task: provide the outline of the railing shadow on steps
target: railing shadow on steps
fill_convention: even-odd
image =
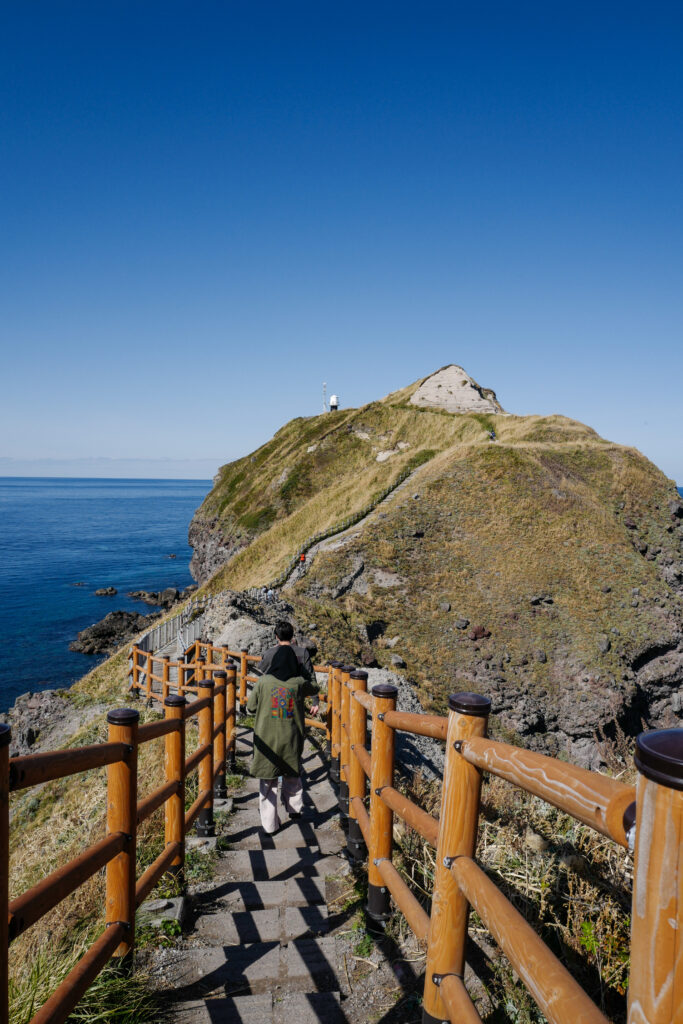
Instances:
[[[546,801],[624,847],[635,846],[628,1024],[679,1024],[683,1010],[683,948],[679,940],[682,892],[681,841],[683,837],[683,729],[642,733],[637,740],[638,789],[598,773],[486,738],[490,700],[472,692],[451,695],[448,717],[396,711],[397,688],[381,683],[367,693],[367,673],[336,661],[314,667],[327,675],[327,714],[324,722],[306,718],[307,723],[325,731],[332,779],[337,786],[349,857],[360,867],[368,858],[368,916],[380,925],[389,918],[391,898],[427,949],[423,1023],[475,1024],[481,1019],[463,983],[469,909],[473,907],[551,1024],[608,1024],[604,1016],[556,957],[474,861],[482,772],[489,772]],[[108,712],[109,742],[88,747],[9,758],[10,727],[0,725],[0,896],[8,913],[1,912],[3,960],[0,981],[0,1024],[8,1022],[8,947],[10,942],[106,865],[106,926],[102,934],[33,1018],[31,1024],[62,1024],[110,958],[129,964],[135,941],[135,911],[166,871],[182,875],[186,833],[195,822],[199,834],[212,835],[214,796],[225,796],[225,769],[234,769],[237,713],[245,708],[249,683],[257,678],[248,672],[259,657],[196,641],[181,660],[160,659],[133,647],[130,694],[163,704],[165,719],[139,726],[137,710],[128,708]],[[13,901],[8,901],[9,793],[47,781],[108,765],[107,836]],[[440,816],[434,818],[394,788],[394,746],[396,730],[446,741]],[[394,814],[436,848],[436,867],[430,916],[425,911],[392,863]],[[139,879],[135,879],[136,827],[162,806],[165,810],[165,848]],[[139,745],[164,736],[166,783],[141,800],[138,787],[137,760]],[[197,714],[200,738],[196,751],[185,757],[185,721]],[[199,796],[185,812],[185,779],[194,769],[199,771]],[[154,673],[154,661],[162,662],[161,675]],[[171,667],[182,669],[174,682]]]

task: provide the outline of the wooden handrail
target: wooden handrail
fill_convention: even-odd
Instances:
[[[139,726],[138,733],[138,743],[143,744],[152,740],[162,737],[179,730],[180,726],[178,720],[168,719],[164,719],[156,722],[152,722]]]
[[[211,697],[204,697],[192,702],[185,707],[184,718],[189,719],[203,710],[210,707],[212,702]],[[194,689],[190,687],[186,687],[186,689]]]
[[[436,847],[439,833],[439,821],[393,787],[387,785],[380,790],[380,798],[411,827],[426,839],[432,846]]]
[[[119,833],[110,835],[98,842],[60,868],[54,871],[21,895],[9,903],[9,941],[11,942],[74,891],[122,850],[126,842],[126,836]]]
[[[556,957],[552,954],[543,941],[488,877],[469,857],[458,857],[453,862],[451,870],[459,887],[474,908],[529,990],[544,1014],[552,1024],[608,1024],[607,1020]]]
[[[122,743],[109,743],[100,744],[58,751],[49,751],[10,758],[9,765],[10,791],[15,791],[82,772],[111,765],[120,761],[128,754],[129,747]]]
[[[467,761],[504,779],[545,800],[623,846],[628,846],[624,825],[624,811],[635,799],[635,788],[598,773],[539,754],[493,740],[473,737],[463,743],[460,752]]]
[[[385,724],[395,729],[442,740],[446,739],[448,723],[448,719],[442,716],[419,714],[397,711],[388,711],[384,717]]]
[[[32,1019],[31,1024],[64,1024],[77,1004],[92,982],[110,959],[125,935],[124,926],[120,923],[112,923],[94,943]]]
[[[427,940],[429,925],[429,917],[389,859],[379,860],[377,866],[382,877],[392,896],[417,938],[423,942]]]
[[[137,804],[137,824],[139,825],[146,820],[173,795],[177,793],[179,789],[179,784],[176,780],[172,780],[159,787],[144,799]]]
[[[192,755],[185,761],[185,772],[186,776],[196,769],[200,764],[203,758],[207,755],[211,748],[211,743],[207,742],[196,749]]]
[[[208,803],[212,796],[212,791],[208,789],[199,794],[185,815],[185,829],[188,831],[201,811]]]
[[[170,843],[146,870],[136,884],[135,896],[136,908],[140,906],[162,876],[170,866],[179,853],[179,843]]]

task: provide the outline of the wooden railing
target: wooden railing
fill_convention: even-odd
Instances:
[[[333,661],[330,676],[332,778],[337,780],[349,854],[358,863],[368,860],[368,915],[378,923],[388,919],[391,896],[427,949],[423,1023],[473,1024],[481,1019],[463,984],[469,909],[474,908],[549,1022],[556,1024],[607,1024],[606,1018],[542,940],[475,862],[482,771],[487,771],[548,802],[626,848],[635,828],[634,881],[631,932],[631,970],[628,997],[628,1024],[680,1024],[683,1019],[683,913],[683,729],[644,733],[637,740],[636,764],[639,774],[637,789],[604,775],[486,738],[490,699],[470,692],[450,696],[448,717],[397,712],[395,686],[380,684],[367,694],[367,673]],[[429,815],[394,788],[394,740],[396,730],[434,737],[446,742],[440,817]],[[392,863],[394,814],[436,848],[436,865],[430,915],[425,911]],[[372,720],[371,751],[367,749],[368,715]]]
[[[635,837],[628,1024],[680,1024],[683,1019],[683,944],[680,940],[683,894],[683,729],[644,733],[637,740],[638,789],[603,775],[486,738],[490,701],[479,694],[460,693],[450,696],[448,717],[396,711],[397,688],[383,683],[367,692],[367,673],[338,662],[314,667],[328,676],[326,721],[306,720],[325,731],[350,856],[359,866],[368,858],[368,915],[379,924],[389,918],[392,898],[427,949],[423,1015],[424,1023],[476,1024],[481,1019],[463,984],[469,909],[474,908],[551,1024],[607,1024],[605,1017],[551,951],[475,862],[482,771],[488,771],[550,803],[626,848]],[[8,1021],[7,945],[106,865],[106,928],[33,1019],[31,1024],[61,1024],[109,959],[129,960],[135,943],[135,911],[165,872],[183,873],[186,833],[194,823],[200,835],[213,835],[213,796],[225,796],[225,767],[234,766],[237,707],[246,703],[250,664],[260,659],[240,650],[239,698],[235,652],[198,642],[185,661],[175,663],[140,652],[133,654],[131,689],[163,703],[165,719],[139,726],[139,712],[127,708],[108,713],[109,742],[89,747],[9,758],[10,728],[0,724],[0,901],[1,947],[5,953],[0,974],[0,1024]],[[9,792],[102,766],[108,766],[107,836],[13,901],[8,900]],[[394,739],[397,730],[442,740],[446,744],[440,815],[434,818],[394,787]],[[392,863],[394,814],[436,848],[436,865],[430,915],[422,906]],[[136,881],[136,828],[162,806],[165,810],[165,849]],[[141,798],[136,774],[139,745],[165,736],[166,783]],[[199,747],[187,758],[185,748],[185,721],[198,715]],[[185,779],[193,770],[199,772],[198,797],[185,812]],[[192,673],[171,682],[169,668],[175,664]],[[369,715],[371,720],[371,750],[367,749]],[[182,689],[194,694],[189,703]]]
[[[0,725],[0,913],[2,964],[0,972],[0,1024],[8,1022],[8,945],[96,873],[106,866],[106,923],[104,931],[32,1019],[31,1024],[58,1024],[65,1021],[96,976],[113,956],[121,963],[129,962],[135,944],[135,911],[166,872],[182,876],[185,857],[185,835],[194,825],[199,836],[214,835],[214,797],[226,797],[226,770],[235,764],[236,664],[228,660],[223,668],[216,665],[212,678],[201,678],[194,688],[199,696],[190,703],[183,694],[168,693],[162,698],[165,718],[139,726],[139,711],[128,708],[110,711],[107,716],[109,731],[107,743],[9,758],[10,726]],[[18,897],[9,902],[9,793],[104,766],[108,767],[106,836]],[[138,880],[135,876],[137,827],[161,807],[165,808],[165,848]],[[164,736],[165,740],[165,783],[144,797],[140,793],[137,770],[139,746]],[[198,747],[187,757],[185,747],[185,723],[196,715],[198,719]],[[198,771],[198,795],[186,812],[185,789],[189,774]]]

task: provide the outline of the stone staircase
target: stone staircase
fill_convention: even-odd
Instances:
[[[235,799],[226,838],[230,848],[220,853],[212,888],[194,895],[191,929],[185,951],[173,970],[172,985],[166,991],[172,1024],[317,1024],[342,1024],[345,1020],[340,1003],[341,986],[326,899],[326,877],[347,874],[349,865],[341,854],[345,836],[339,827],[337,798],[328,779],[328,769],[315,747],[307,741],[303,760],[305,796],[303,818],[291,822],[281,808],[281,830],[273,837],[260,836],[258,805],[258,781],[249,778]],[[251,733],[240,729],[238,756],[251,755]]]

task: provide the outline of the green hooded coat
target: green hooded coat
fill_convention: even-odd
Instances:
[[[265,674],[255,683],[248,700],[247,710],[254,715],[254,751],[251,775],[261,779],[273,779],[281,776],[292,777],[300,774],[300,760],[304,739],[304,698],[320,692],[316,682],[297,676],[283,681],[272,675]]]

